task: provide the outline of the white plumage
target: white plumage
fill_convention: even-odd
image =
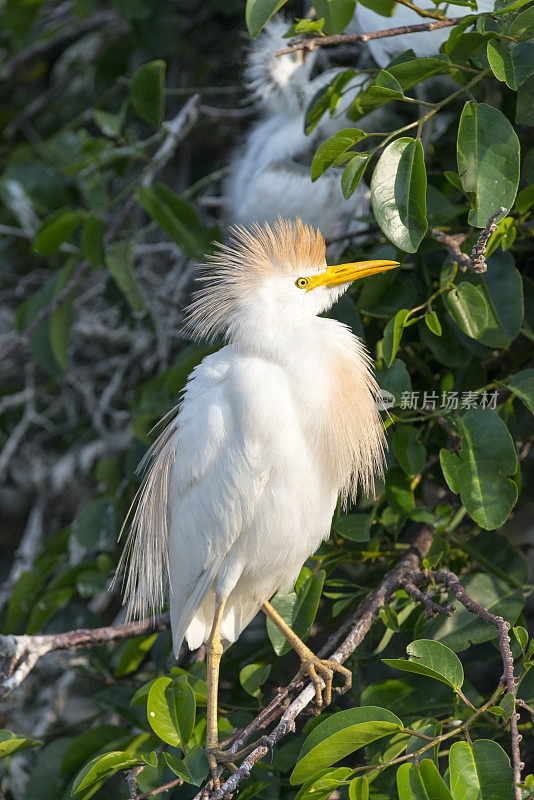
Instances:
[[[371,40],[366,44],[375,62],[382,68],[386,67],[392,59],[409,49],[413,49],[417,57],[430,57],[438,55],[441,44],[447,40],[451,32],[452,28],[442,28],[437,30],[412,33],[407,33],[397,36]],[[358,2],[354,18],[356,30],[360,32],[372,32],[389,28],[420,24],[430,20],[422,17],[411,9],[398,3],[392,16],[386,18]],[[468,7],[450,4],[440,7],[441,13],[448,17],[460,17],[475,13]],[[478,0],[478,12],[485,12],[492,11],[494,6],[493,0]]]
[[[273,223],[279,214],[288,218],[300,217],[304,222],[319,228],[328,237],[359,230],[365,226],[352,220],[356,217],[368,215],[370,207],[369,189],[362,182],[347,202],[340,188],[340,170],[330,169],[315,182],[311,183],[310,166],[312,157],[319,144],[343,128],[352,126],[343,113],[343,102],[338,107],[336,115],[332,120],[327,113],[309,137],[304,130],[305,114],[316,93],[334,78],[339,70],[327,70],[312,78],[320,54],[299,52],[276,57],[275,53],[287,46],[287,39],[281,38],[290,24],[282,17],[271,21],[253,44],[249,55],[246,76],[252,94],[262,118],[251,127],[242,146],[236,150],[231,163],[230,175],[225,187],[228,223],[248,225],[255,221]]]
[[[358,486],[372,492],[375,474],[382,469],[384,434],[375,399],[376,387],[366,349],[344,324],[321,316],[355,279],[398,266],[396,261],[374,261],[326,268],[324,238],[301,223],[279,220],[274,227],[254,225],[250,231],[235,228],[233,240],[211,258],[200,289],[188,310],[186,328],[199,339],[225,335],[227,346],[206,357],[191,375],[178,410],[149,453],[150,465],[139,495],[126,552],[130,557],[126,588],[130,614],[142,616],[159,610],[168,583],[174,652],[178,655],[184,635],[191,649],[208,642],[208,727],[206,748],[214,781],[218,781],[217,764],[227,760],[217,741],[217,696],[218,666],[223,647],[234,641],[261,607],[281,629],[301,657],[304,672],[315,682],[318,705],[322,703],[320,674],[325,680],[325,703],[329,702],[334,671],[342,671],[348,688],[351,673],[337,663],[318,659],[292,632],[267,601],[281,587],[291,588],[303,563],[327,536],[338,497],[355,499]]]

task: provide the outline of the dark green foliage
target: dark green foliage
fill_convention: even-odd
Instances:
[[[122,547],[116,539],[140,483],[134,470],[154,437],[153,426],[176,405],[193,368],[221,344],[188,344],[179,337],[180,307],[190,292],[187,271],[224,236],[217,200],[231,149],[239,136],[245,94],[239,67],[245,26],[254,38],[285,0],[206,3],[78,0],[67,4],[7,1],[3,10],[0,211],[3,292],[0,348],[11,341],[11,330],[29,334],[4,360],[0,391],[0,472],[6,485],[0,518],[7,564],[18,544],[30,506],[45,535],[31,560],[22,563],[2,612],[2,634],[39,634],[117,623],[120,586],[110,586]],[[343,57],[305,113],[306,131],[346,107],[349,126],[319,144],[312,161],[309,191],[327,170],[336,170],[347,200],[362,181],[370,186],[374,214],[360,237],[349,242],[342,260],[397,258],[401,268],[353,285],[331,314],[364,339],[375,361],[389,445],[387,474],[376,495],[334,515],[331,539],[303,566],[294,591],[274,598],[273,605],[314,651],[354,612],[403,554],[423,523],[437,532],[423,569],[450,569],[473,600],[509,622],[519,699],[534,705],[534,659],[528,566],[534,423],[532,236],[534,229],[534,7],[526,0],[500,1],[494,14],[463,19],[434,58],[418,58],[409,50],[382,70],[371,66],[357,87],[355,59]],[[354,687],[318,718],[304,718],[240,787],[240,800],[325,800],[336,790],[343,800],[513,800],[510,736],[514,697],[499,683],[503,670],[496,628],[466,610],[452,593],[430,580],[423,588],[436,603],[457,605],[454,615],[428,619],[421,604],[399,587],[377,613],[373,626],[349,661]],[[140,795],[176,780],[168,798],[189,800],[205,780],[206,665],[186,655],[176,667],[168,630],[76,652],[75,680],[65,705],[76,710],[33,736],[31,710],[56,676],[40,672],[20,713],[5,711],[0,739],[5,800],[127,799],[126,771],[135,768]],[[222,659],[219,729],[221,740],[248,724],[299,666],[277,627],[255,622]],[[487,272],[462,271],[431,230],[464,235],[458,245],[468,255],[489,217],[505,207],[489,240]],[[316,0],[316,19],[297,20],[288,35],[342,33],[353,15],[354,0]],[[159,170],[156,162],[171,123],[199,86],[201,96],[170,160]],[[519,705],[524,799],[534,797],[532,719]],[[394,6],[387,0],[364,1],[387,16]],[[47,48],[56,33],[72,28],[67,41]],[[374,109],[384,116],[373,126],[365,118]],[[25,770],[30,779],[22,789],[13,783]]]

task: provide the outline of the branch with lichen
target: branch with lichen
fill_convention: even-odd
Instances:
[[[433,237],[439,242],[444,245],[453,261],[459,265],[460,268],[464,273],[468,268],[479,274],[487,272],[487,266],[485,258],[488,242],[491,236],[497,229],[496,218],[502,213],[506,213],[506,208],[502,207],[490,217],[486,226],[481,232],[476,243],[473,247],[470,255],[468,255],[461,250],[461,246],[467,238],[467,234],[462,233],[456,234],[448,234],[434,227],[431,232]]]

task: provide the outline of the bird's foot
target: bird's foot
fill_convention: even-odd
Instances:
[[[263,736],[254,742],[237,751],[233,752],[226,751],[219,748],[218,744],[214,747],[206,746],[205,750],[213,782],[213,789],[216,790],[220,788],[219,764],[233,773],[238,769],[235,762],[245,758],[259,746],[264,746],[268,748],[272,756],[272,746],[268,736]]]
[[[342,695],[352,687],[352,674],[349,669],[341,665],[336,661],[332,659],[322,659],[314,655],[313,656],[302,660],[302,665],[297,677],[308,676],[314,684],[316,697],[316,707],[319,710],[330,704],[332,695],[332,688],[334,673],[338,671],[344,678],[344,685],[335,690]],[[324,694],[321,684],[321,678],[324,682]]]

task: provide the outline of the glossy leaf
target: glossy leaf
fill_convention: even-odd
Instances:
[[[513,773],[508,756],[496,742],[484,739],[473,742],[472,746],[466,742],[456,742],[451,746],[450,755],[450,783],[453,800],[513,800],[514,795],[513,784]]]
[[[487,45],[487,57],[492,70],[497,79],[506,83],[508,87],[515,91],[534,71],[534,44],[525,42],[511,48],[506,47],[500,40],[491,40]]]
[[[405,137],[393,141],[383,152],[375,168],[371,182],[371,197],[374,215],[383,232],[399,248],[407,252],[416,252],[427,230],[426,207],[426,174],[423,149],[420,141]]]
[[[464,333],[473,338],[480,338],[486,328],[489,318],[489,309],[483,290],[467,282],[463,282],[456,288],[451,289],[447,294],[447,304],[451,316]]]
[[[370,536],[370,527],[372,519],[372,515],[360,513],[354,513],[346,516],[341,516],[334,524],[334,530],[348,540],[358,542],[365,542],[369,540]]]
[[[150,725],[154,731],[164,742],[179,747],[186,745],[192,733],[194,725],[196,705],[194,695],[184,676],[173,679],[166,677],[158,678],[150,688],[147,703],[147,715]]]
[[[471,197],[473,206],[468,216],[469,224],[481,228],[485,227],[490,216],[503,206],[507,212],[514,203],[519,181],[519,157],[520,149],[518,137],[509,121],[498,109],[483,103],[468,101],[465,105],[460,118],[457,143],[457,154],[458,170],[464,191]]]
[[[401,309],[396,314],[394,318],[388,322],[384,331],[383,348],[383,356],[387,367],[391,366],[396,355],[399,347],[403,331],[404,324],[409,313],[409,309]]]
[[[130,85],[130,97],[133,108],[139,117],[157,129],[161,126],[164,119],[165,109],[165,76],[166,66],[164,60],[155,60],[139,67],[133,74]]]
[[[436,312],[433,311],[425,315],[425,323],[430,331],[436,336],[441,336],[442,330],[441,324],[438,317]]]
[[[341,179],[341,186],[344,197],[347,201],[351,197],[362,179],[369,160],[369,156],[365,154],[356,153],[347,164],[344,169]]]
[[[272,16],[288,1],[286,0],[246,0],[245,18],[247,27],[252,38],[256,38],[259,33]]]
[[[63,210],[52,215],[46,220],[36,236],[33,245],[33,250],[41,256],[47,256],[51,255],[57,251],[62,243],[65,242],[80,225],[84,216],[83,212],[78,211]]]
[[[314,155],[311,166],[311,177],[312,181],[317,180],[323,173],[327,169],[333,164],[338,157],[350,149],[356,143],[367,135],[362,131],[354,128],[348,128],[340,131],[328,139],[319,146]]]
[[[44,744],[40,741],[36,740],[19,735],[8,730],[0,730],[0,760],[20,750],[36,747]]]
[[[298,759],[290,779],[292,785],[302,783],[320,770],[330,766],[341,759],[355,752],[371,742],[401,730],[403,726],[401,720],[395,715],[385,709],[371,706],[347,709],[336,713],[317,725],[302,746]]]
[[[325,19],[325,25],[324,30],[327,35],[342,33],[352,18],[356,4],[355,0],[315,0],[314,5],[317,16]]]
[[[245,691],[253,697],[258,697],[261,692],[261,686],[267,679],[271,670],[271,664],[264,664],[255,663],[247,665],[240,671],[239,680]]]
[[[348,792],[349,796],[349,800],[369,800],[369,783],[366,777],[361,776],[357,776],[350,782]]]
[[[398,769],[396,778],[399,800],[452,800],[451,794],[433,761],[427,758],[422,760],[419,764],[404,764]]]
[[[219,238],[218,230],[204,225],[194,207],[185,199],[177,195],[166,185],[161,182],[154,186],[140,188],[138,194],[139,202],[147,212],[190,258],[198,258],[210,249],[213,240]]]
[[[534,369],[525,369],[515,374],[510,380],[508,385],[517,397],[519,397],[531,413],[534,414]]]
[[[456,421],[462,440],[462,448],[458,454],[442,449],[440,453],[440,460],[444,476],[451,491],[460,494],[463,503],[474,520],[485,529],[494,529],[503,524],[517,499],[517,486],[510,477],[516,471],[517,459],[513,441],[503,420],[491,409],[473,408]]]
[[[322,770],[307,781],[303,785],[296,795],[295,800],[326,800],[342,782],[346,781],[353,772],[349,767],[340,767],[332,770],[328,769]]]
[[[426,448],[418,442],[420,432],[414,426],[403,425],[396,430],[393,436],[393,449],[398,462],[406,474],[410,476],[415,476],[420,472],[426,460]]]
[[[157,639],[158,634],[156,633],[148,636],[136,637],[128,642],[121,648],[119,660],[115,670],[115,677],[121,677],[137,670],[143,661]]]
[[[320,570],[314,575],[310,575],[302,586],[292,607],[290,623],[292,629],[302,640],[306,639],[317,612],[326,574],[324,570]],[[278,655],[283,655],[291,651],[291,646],[277,629],[278,638],[273,636],[273,623],[267,619],[267,626],[270,638]],[[275,641],[279,644],[275,647]]]
[[[200,786],[208,772],[209,768],[204,749],[197,745],[187,751],[183,759],[177,758],[173,753],[163,752],[163,758],[168,767],[177,775],[183,779],[185,783]]]
[[[461,689],[464,681],[464,675],[461,662],[454,652],[440,642],[424,639],[413,641],[406,649],[410,659],[383,659],[384,663],[397,669],[433,678],[443,682],[455,689]]]
[[[107,779],[120,770],[126,770],[139,764],[139,759],[131,757],[129,753],[121,751],[113,751],[108,753],[98,756],[90,761],[77,775],[72,786],[72,792],[73,796],[79,795],[83,791],[89,789]]]

